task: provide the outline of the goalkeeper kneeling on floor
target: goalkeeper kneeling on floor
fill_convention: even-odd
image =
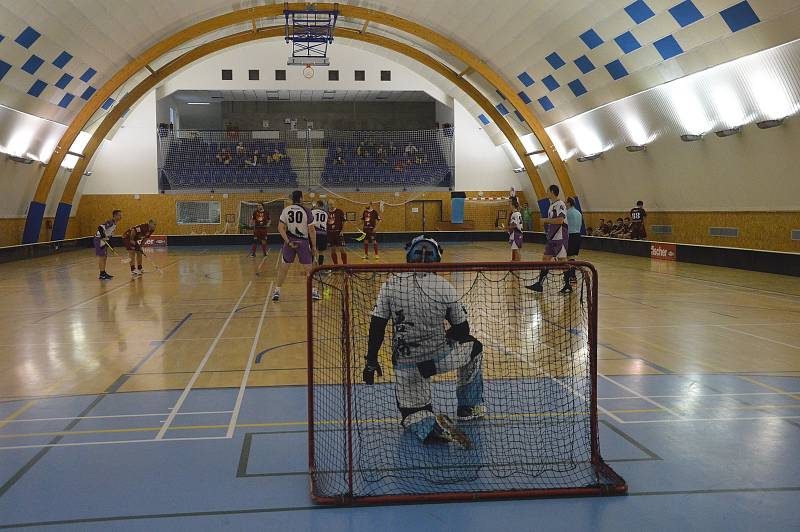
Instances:
[[[461,304],[455,289],[449,281],[437,274],[425,272],[394,273],[381,287],[370,322],[368,350],[363,376],[364,383],[374,385],[375,373],[382,377],[382,369],[378,361],[378,354],[384,339],[386,325],[391,319],[393,326],[392,364],[394,369],[396,398],[404,427],[425,443],[454,441],[468,449],[471,445],[469,438],[445,413],[435,413],[431,401],[431,378],[435,375],[457,370],[457,420],[464,421],[483,417],[482,344],[470,334],[466,310]],[[441,262],[442,249],[434,239],[422,235],[413,239],[406,247],[406,259],[408,263]],[[445,320],[452,326],[445,331]]]

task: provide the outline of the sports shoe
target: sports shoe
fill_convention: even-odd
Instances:
[[[563,294],[571,293],[573,291],[571,285],[568,281],[559,292]]]
[[[265,250],[263,253],[264,258],[265,257],[267,256],[267,252]]]
[[[279,301],[280,299],[280,289],[278,288],[276,288],[273,293],[272,297],[272,301]]]
[[[255,258],[255,252],[251,252],[249,256],[251,258]]]
[[[113,277],[107,274],[101,273],[100,272],[98,279],[101,280],[111,280],[112,278]]]
[[[317,289],[312,289],[312,300],[321,300],[322,298],[322,297],[318,291]]]
[[[368,260],[368,258],[369,258],[367,254],[363,255],[362,259],[364,260]]]
[[[145,273],[143,269],[141,268],[140,268],[135,271],[137,271],[139,275],[143,275]]]
[[[132,270],[131,273],[131,277],[133,278],[137,278],[141,276],[141,273],[137,270]]]
[[[107,279],[113,279],[114,276],[107,273],[107,272],[105,273],[104,274]]]
[[[379,255],[377,254],[375,254],[374,257],[375,260],[379,260]]]
[[[451,442],[455,441],[465,449],[470,449],[471,442],[468,436],[456,426],[448,416],[443,414],[437,414],[435,422],[431,431],[425,440],[425,443],[446,442]]]
[[[534,283],[525,287],[528,289],[537,292],[543,292],[543,288],[542,284],[538,281]]]
[[[481,404],[473,407],[458,407],[457,412],[457,421],[467,421],[476,419],[480,419],[486,416],[485,408]]]

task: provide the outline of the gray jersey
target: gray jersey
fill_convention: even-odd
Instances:
[[[439,275],[426,273],[402,273],[392,275],[381,287],[372,315],[379,318],[392,320],[393,328],[393,359],[399,362],[419,362],[437,358],[446,353],[445,320],[454,325],[460,324],[467,320],[467,313],[451,283]]]

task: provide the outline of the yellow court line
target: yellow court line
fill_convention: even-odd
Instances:
[[[31,400],[26,403],[13,412],[3,420],[0,424],[0,429],[2,429],[9,424],[8,422],[12,421],[18,418],[22,414],[28,410],[36,404],[37,400]]]
[[[796,400],[800,400],[800,395],[794,394],[782,389],[759,381],[750,377],[746,376],[739,376],[739,378],[743,380],[780,394]]]
[[[84,430],[41,432],[14,434],[1,434],[0,438],[5,440],[18,438],[48,436],[60,436],[102,434],[141,432],[155,432],[160,431],[162,427],[143,427],[139,428],[128,428]],[[737,407],[701,407],[690,409],[679,409],[687,413],[691,410],[740,411],[755,410],[765,408],[800,408],[800,405],[770,404],[766,405],[753,405]],[[488,419],[506,419],[522,417],[550,417],[588,415],[590,412],[566,412],[561,414],[537,413],[526,413],[501,416],[487,416]],[[307,426],[307,421],[296,421],[292,422],[252,423],[237,424],[235,428],[267,428],[301,426]],[[229,425],[199,425],[171,426],[166,430],[173,431],[228,429]],[[615,414],[650,413],[665,412],[661,409],[623,409],[609,411]],[[384,419],[375,419],[355,420],[358,424],[377,423],[400,423],[399,418],[386,418]],[[340,425],[344,423],[343,419],[318,422],[317,425]]]
[[[617,333],[661,350],[672,354],[689,361],[692,363],[709,368],[716,372],[725,372],[728,371],[716,365],[698,361],[694,358],[682,353],[666,347],[654,342],[649,341],[642,338],[619,330],[616,330]],[[648,360],[642,356],[640,356],[644,360]]]

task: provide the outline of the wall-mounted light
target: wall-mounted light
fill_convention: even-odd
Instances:
[[[628,152],[637,152],[646,151],[647,147],[646,145],[630,145],[625,147]]]
[[[702,140],[703,136],[702,134],[698,135],[699,134],[684,134],[680,136],[681,140],[685,142],[692,142]]]
[[[757,122],[756,124],[759,129],[767,129],[777,127],[782,125],[785,120],[785,116],[784,118],[774,119]]]
[[[30,158],[20,156],[12,155],[8,154],[5,158],[15,162],[23,164],[31,164],[35,161],[34,160]]]
[[[187,105],[210,105],[210,102],[186,102]]]
[[[515,173],[521,173],[525,171],[524,167],[520,167],[518,168],[514,168],[513,171]]]
[[[87,176],[87,177],[92,175],[92,171],[87,171],[83,173],[83,176]]]
[[[595,160],[599,158],[603,155],[603,152],[593,154],[579,157],[577,159],[578,162],[584,162],[591,161]]]
[[[717,131],[716,130],[715,135],[721,138],[732,136],[737,134],[741,134],[742,129],[741,125],[736,127]]]

